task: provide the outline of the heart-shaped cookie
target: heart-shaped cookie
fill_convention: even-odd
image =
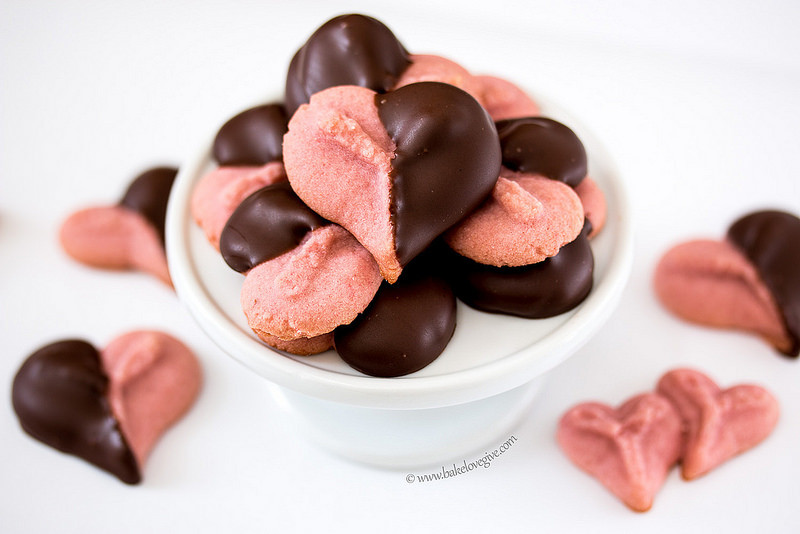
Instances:
[[[667,399],[654,393],[643,393],[628,400],[617,409],[597,402],[589,402],[578,405],[568,411],[560,420],[556,437],[561,448],[573,463],[597,479],[629,507],[638,512],[648,511],[653,503],[653,498],[663,483],[670,469],[680,457],[681,447],[681,421],[677,411]]]
[[[164,247],[164,228],[167,204],[171,187],[177,173],[177,168],[159,167],[144,172],[133,181],[120,202],[116,205],[87,208],[74,213],[65,220],[60,229],[60,241],[63,249],[74,259],[90,266],[107,269],[134,269],[149,273],[171,286]]]
[[[436,82],[420,82],[383,94],[359,87],[332,87],[313,96],[309,105],[300,107],[289,123],[289,131],[284,138],[284,159],[288,178],[299,197],[316,212],[349,230],[375,258],[385,279],[391,283],[397,279],[404,266],[427,247],[434,239],[469,213],[490,193],[500,173],[500,148],[496,130],[488,115],[475,99],[456,87]]]
[[[101,352],[87,342],[80,340],[67,340],[49,344],[30,355],[16,374],[12,389],[13,406],[23,429],[36,439],[63,452],[75,455],[113,474],[125,483],[134,484],[140,482],[144,461],[158,437],[189,408],[198,393],[201,379],[199,365],[190,350],[177,340],[161,332],[139,331],[126,334],[114,340]]]
[[[663,483],[671,467],[678,460],[681,450],[681,420],[676,410],[666,398],[653,393],[646,393],[631,398],[616,409],[600,403],[592,402],[580,404],[572,408],[563,416],[558,425],[557,438],[559,445],[572,462],[598,480],[633,510],[643,512],[651,508],[655,495]]]
[[[658,382],[657,391],[672,402],[684,421],[685,439],[681,470],[683,479],[690,480],[705,474],[727,460],[763,441],[772,431],[778,421],[779,409],[776,399],[765,389],[755,385],[738,385],[722,391],[714,381],[702,373],[689,369],[677,369],[665,374]]]
[[[800,240],[800,219],[788,213],[772,211],[761,211],[744,216],[732,225],[725,240],[700,239],[678,244],[666,252],[659,262],[654,274],[654,285],[656,293],[663,305],[675,314],[689,321],[709,326],[745,330],[759,335],[784,355],[796,357],[800,354]]]
[[[713,327],[738,329],[756,333],[775,346],[786,346],[788,338],[773,297],[750,262],[727,241],[694,240],[673,246],[660,260],[654,273],[654,285],[657,296],[664,306],[678,316],[691,322]]]

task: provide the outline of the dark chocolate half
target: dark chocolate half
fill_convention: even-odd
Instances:
[[[396,252],[401,265],[405,265],[428,246],[433,240],[476,208],[491,191],[498,178],[501,164],[499,140],[492,120],[479,103],[467,93],[451,85],[437,82],[422,82],[408,85],[383,95],[376,95],[375,99],[380,119],[397,147],[396,156],[392,163],[392,188],[391,211],[395,228]]]
[[[309,102],[311,95],[329,87],[344,85],[357,85],[379,92],[386,92],[394,86],[397,80],[410,63],[409,54],[391,31],[381,22],[373,18],[357,14],[337,16],[323,24],[296,53],[290,64],[287,76],[285,98],[288,115],[292,115],[300,105]]]
[[[237,208],[228,220],[220,236],[220,251],[227,264],[237,272],[246,272],[260,263],[275,258],[299,245],[307,233],[329,223],[305,205],[293,191],[287,180],[262,188],[247,197]]]
[[[543,117],[527,117],[498,121],[496,125],[502,148],[503,165],[511,170],[534,174],[539,174],[575,187],[583,180],[587,173],[587,156],[583,144],[574,132],[562,123]]]
[[[280,104],[267,104],[248,109],[234,116],[221,127],[215,138],[213,146],[213,156],[218,164],[224,166],[243,166],[248,165],[259,166],[275,161],[282,161],[282,147],[283,135],[288,131],[288,119],[285,108]]]
[[[408,266],[394,284],[383,282],[372,302],[351,324],[338,327],[334,332],[334,346],[341,358],[353,368],[368,375],[380,377],[395,377],[409,374],[424,368],[439,356],[452,338],[456,323],[456,299],[449,284],[418,258]]]
[[[125,483],[135,484],[141,481],[139,466],[112,413],[106,396],[108,379],[101,365],[99,352],[90,344],[80,340],[65,340],[48,345],[33,353],[23,364],[14,378],[12,390],[12,403],[23,429],[34,438],[63,452],[77,456],[113,474]]]
[[[129,186],[121,201],[120,205],[139,213],[147,219],[155,228],[163,244],[165,239],[165,222],[167,206],[172,185],[179,170],[171,167],[157,167],[148,170],[139,175]]]
[[[789,213],[771,210],[755,212],[744,216],[732,224],[728,231],[728,238],[750,261],[754,265],[775,299],[793,344],[785,354],[794,357],[800,356],[800,219]]]
[[[457,297],[471,307],[487,312],[508,314],[529,318],[546,318],[561,314],[574,308],[586,298],[592,289],[594,262],[586,225],[579,236],[572,242],[562,247],[556,255],[534,264],[517,267],[497,267],[478,263],[449,249],[444,253],[448,266],[449,278]]]

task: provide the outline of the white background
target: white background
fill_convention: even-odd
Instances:
[[[89,1],[55,2],[4,0],[0,4],[0,389],[0,517],[2,532],[135,532],[398,531],[667,531],[798,532],[796,490],[800,472],[800,362],[780,357],[756,338],[690,326],[665,313],[654,299],[650,282],[655,261],[669,245],[694,236],[720,237],[733,219],[754,208],[777,207],[800,213],[797,147],[800,118],[800,2],[784,1],[560,2],[494,0],[485,8],[461,2],[315,2]],[[320,23],[342,12],[366,12],[383,20],[412,52],[433,52],[453,58],[472,70],[513,78],[564,106],[602,139],[618,162],[634,203],[636,254],[633,274],[619,307],[603,331],[551,375],[541,400],[513,433],[518,442],[488,468],[436,482],[408,484],[405,472],[376,470],[344,461],[308,444],[273,399],[264,381],[220,352],[196,326],[169,289],[143,275],[99,272],[73,263],[59,249],[56,238],[60,221],[77,207],[116,202],[133,176],[151,164],[180,163],[230,115],[282,89],[285,68],[294,51]],[[100,471],[30,440],[19,428],[9,402],[12,376],[27,354],[49,341],[78,336],[102,346],[122,332],[142,327],[161,328],[183,339],[196,351],[205,369],[205,388],[194,410],[156,446],[139,487],[127,487]],[[685,364],[703,370],[724,386],[748,381],[768,386],[782,404],[782,420],[769,440],[698,481],[686,483],[673,471],[647,514],[631,513],[592,479],[576,470],[557,449],[553,436],[558,417],[573,404],[592,398],[614,404],[653,386],[663,371]]]

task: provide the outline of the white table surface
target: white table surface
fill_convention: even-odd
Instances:
[[[719,237],[736,216],[767,205],[800,213],[797,147],[800,118],[800,3],[793,1],[740,2],[680,0],[649,5],[632,1],[492,2],[493,11],[456,2],[350,2],[337,9],[326,2],[137,2],[5,0],[0,6],[0,258],[0,397],[0,532],[124,532],[410,531],[667,532],[732,531],[797,532],[800,526],[795,494],[800,473],[800,361],[784,359],[754,337],[685,325],[663,311],[654,298],[650,281],[657,257],[671,244],[694,236]],[[618,309],[597,337],[551,374],[542,398],[513,434],[517,442],[489,467],[441,481],[406,483],[406,472],[378,470],[344,461],[307,443],[271,395],[264,381],[220,352],[195,325],[171,291],[145,275],[100,272],[73,263],[59,249],[56,238],[60,221],[77,207],[115,202],[135,174],[152,164],[179,163],[226,118],[281,88],[290,55],[320,23],[341,12],[364,12],[384,20],[412,52],[432,52],[451,57],[472,70],[528,80],[533,89],[561,103],[605,141],[630,187],[637,236],[634,272]],[[28,353],[53,340],[79,336],[101,346],[120,333],[140,327],[161,328],[187,341],[202,360],[206,385],[194,410],[155,447],[140,487],[126,487],[111,476],[35,442],[20,430],[9,401],[12,376]],[[724,386],[748,381],[768,386],[783,406],[780,424],[766,442],[697,481],[686,483],[673,471],[647,514],[631,513],[597,483],[573,467],[555,446],[554,431],[559,416],[575,403],[595,398],[615,405],[637,392],[651,389],[662,373],[679,365],[702,369]]]

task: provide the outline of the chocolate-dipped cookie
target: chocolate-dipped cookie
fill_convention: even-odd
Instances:
[[[712,327],[739,329],[757,334],[784,355],[796,357],[800,354],[800,219],[792,214],[774,210],[766,210],[747,214],[732,224],[724,240],[698,239],[678,244],[666,252],[658,263],[654,276],[654,285],[657,295],[664,306],[678,316],[689,321]]]
[[[496,182],[500,166],[500,148],[493,122],[475,99],[456,87],[436,82],[421,82],[382,95],[361,87],[334,87],[316,94],[309,105],[298,111],[291,120],[284,141],[284,159],[290,183],[300,198],[316,212],[349,230],[375,258],[385,279],[394,283],[404,266],[423,250],[439,235],[465,216],[483,200]]]
[[[36,439],[60,451],[77,456],[114,475],[127,484],[138,484],[141,480],[144,463],[150,451],[162,433],[187,411],[198,394],[201,380],[200,368],[192,352],[178,340],[164,333],[152,331],[134,331],[117,337],[102,352],[84,340],[65,340],[49,344],[32,353],[21,366],[14,379],[12,389],[12,404],[23,430]]]
[[[91,207],[77,211],[68,217],[61,226],[59,238],[63,249],[73,258],[84,264],[105,269],[137,269],[148,273],[171,285],[164,246],[164,229],[167,205],[171,188],[178,170],[170,167],[157,167],[140,174],[130,185],[120,202],[115,205]]]

